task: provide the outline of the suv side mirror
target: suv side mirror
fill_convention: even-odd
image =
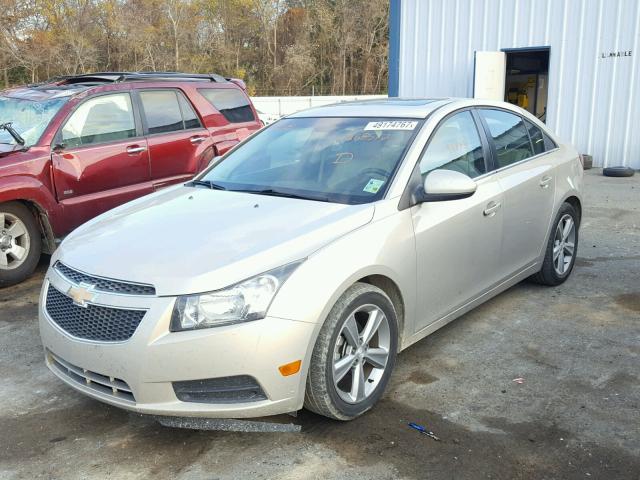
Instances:
[[[471,196],[475,193],[477,186],[475,182],[468,176],[460,172],[442,169],[432,171],[426,176],[423,186],[423,191],[418,199],[422,202],[447,201],[467,198]]]

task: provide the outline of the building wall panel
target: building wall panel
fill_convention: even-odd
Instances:
[[[408,97],[441,96],[472,97],[475,51],[542,46],[550,46],[549,97],[547,107],[547,123],[561,138],[576,145],[581,152],[593,154],[595,165],[625,165],[640,169],[640,77],[638,57],[640,53],[640,0],[398,0],[400,4],[399,95]],[[603,52],[631,51],[631,57],[601,58]]]

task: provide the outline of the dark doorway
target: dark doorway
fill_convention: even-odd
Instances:
[[[531,113],[544,122],[546,121],[549,69],[549,61],[550,51],[549,47],[534,48],[505,49],[506,59],[505,101],[518,105]]]

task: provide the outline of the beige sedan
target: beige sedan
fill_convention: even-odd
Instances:
[[[392,373],[397,353],[483,302],[528,277],[545,285],[558,285],[569,277],[575,262],[581,213],[582,169],[576,149],[562,143],[535,118],[513,105],[469,100],[413,100],[391,99],[329,106],[296,113],[263,129],[217,161],[191,182],[146,196],[95,218],[68,236],[54,255],[40,295],[40,329],[48,367],[62,380],[85,395],[129,410],[159,415],[243,418],[293,412],[304,407],[333,419],[350,420],[370,409],[382,395]]]

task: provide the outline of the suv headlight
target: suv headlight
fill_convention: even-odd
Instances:
[[[300,260],[258,275],[226,288],[204,294],[181,296],[177,298],[172,315],[170,330],[173,332],[220,326],[261,319],[265,317],[270,304],[281,286],[293,272],[304,260]]]

